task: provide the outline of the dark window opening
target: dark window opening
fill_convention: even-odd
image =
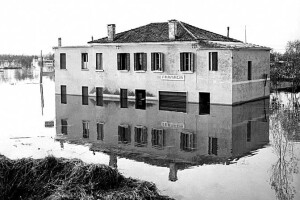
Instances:
[[[146,108],[146,91],[144,90],[136,90],[135,94],[136,96],[136,100],[135,105],[136,103],[136,109],[141,109],[145,110]]]
[[[169,92],[163,91],[165,92],[160,91],[159,94],[159,110],[173,111],[178,112],[182,112],[186,113],[187,102],[186,93],[184,92]]]
[[[83,133],[83,138],[89,138],[89,122],[87,121],[82,121]]]
[[[128,94],[127,89],[120,89],[120,104],[121,108],[128,108]]]
[[[67,135],[68,133],[68,123],[66,119],[61,119],[61,132],[63,135]]]
[[[251,142],[251,123],[252,125],[251,121],[248,121],[247,124],[247,142]]]
[[[87,69],[88,59],[88,54],[86,53],[82,53],[82,57],[81,55],[82,61],[82,69]]]
[[[217,155],[218,147],[218,138],[210,137],[209,136],[208,154],[211,155]]]
[[[199,115],[211,114],[210,113],[210,93],[204,93],[200,92],[199,95]]]
[[[131,142],[131,139],[130,126],[126,125],[122,125],[118,126],[118,139],[119,143],[128,144],[132,143]]]
[[[117,56],[117,62],[118,70],[128,70],[129,72],[130,68],[130,54],[128,53],[118,53]]]
[[[101,87],[96,87],[96,105],[99,106],[103,106],[103,88]]]
[[[147,128],[143,126],[138,126],[134,128],[135,132],[135,146],[141,147],[146,146],[148,141],[147,140],[148,136],[147,132]]]
[[[66,54],[64,53],[60,53],[60,69],[66,69]]]
[[[104,124],[102,123],[97,123],[97,140],[99,140],[103,141],[104,137]]]
[[[151,53],[151,70],[154,71],[164,71],[164,54],[162,53]]]
[[[88,87],[84,86],[82,88],[82,105],[88,105]]]
[[[165,144],[165,131],[162,129],[152,129],[151,134],[152,138],[151,139],[152,145],[153,147],[161,149],[164,148]]]
[[[137,71],[146,71],[147,69],[147,54],[145,53],[134,53],[134,70]]]
[[[103,70],[103,66],[102,53],[96,53],[96,70]]]
[[[196,149],[196,135],[192,133],[182,132],[181,131],[180,140],[180,149],[184,151],[195,151]]]
[[[67,102],[66,87],[65,85],[61,85],[61,102],[62,104],[66,104]]]
[[[252,80],[252,61],[248,61],[248,80]]]
[[[209,52],[209,70],[212,71],[218,71],[218,52]]]
[[[193,72],[194,68],[194,54],[190,52],[183,52],[185,53],[180,53],[180,71],[189,71]]]

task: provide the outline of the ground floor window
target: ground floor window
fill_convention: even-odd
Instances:
[[[83,138],[89,138],[89,121],[82,121],[83,134]]]
[[[120,104],[121,108],[127,108],[128,106],[128,94],[127,89],[120,89]]]
[[[61,132],[63,135],[67,135],[68,133],[68,123],[66,119],[61,119]]]
[[[103,88],[101,87],[96,87],[96,105],[99,106],[103,106]]]
[[[97,140],[99,140],[103,141],[104,137],[104,124],[103,123],[99,123],[98,121],[97,126]]]
[[[187,93],[185,92],[176,92],[164,91],[160,91],[159,94],[159,110],[164,110],[171,111],[182,112],[186,113],[187,101]]]
[[[218,138],[213,137],[209,137],[208,144],[208,154],[211,155],[217,155],[218,153]]]
[[[67,94],[66,89],[66,85],[61,85],[61,102],[62,104],[66,104],[67,102],[67,97],[66,92]]]
[[[145,110],[146,108],[146,90],[137,90],[135,91],[136,99],[136,109],[141,109]]]
[[[211,114],[210,113],[210,93],[208,93],[200,92],[199,95],[199,115]]]

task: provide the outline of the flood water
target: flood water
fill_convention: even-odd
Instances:
[[[95,97],[67,96],[54,95],[54,78],[50,76],[43,76],[43,84],[39,84],[39,72],[32,70],[6,70],[0,73],[0,90],[1,94],[0,103],[0,153],[12,159],[27,157],[41,158],[47,155],[68,158],[79,158],[86,162],[104,164],[118,168],[123,175],[153,182],[157,185],[161,193],[177,199],[261,199],[265,200],[284,199],[300,199],[300,177],[299,173],[300,157],[300,116],[298,108],[293,102],[299,102],[299,94],[295,95],[287,93],[272,94],[270,98],[237,106],[228,106],[212,105],[204,107],[197,104],[189,104],[183,109],[174,109],[174,104],[164,102],[163,106],[156,102],[147,102],[142,109],[132,101],[97,99]]]

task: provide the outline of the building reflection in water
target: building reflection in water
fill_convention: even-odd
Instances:
[[[117,159],[122,157],[149,164],[169,168],[169,181],[177,181],[177,171],[191,167],[206,164],[229,164],[246,155],[251,155],[256,150],[269,143],[268,99],[235,106],[208,105],[209,109],[204,107],[206,96],[203,104],[192,104],[180,105],[179,110],[166,108],[168,104],[164,102],[160,107],[158,102],[145,104],[144,110],[144,103],[137,105],[126,97],[119,100],[106,100],[101,97],[90,97],[68,96],[67,103],[61,101],[61,95],[56,95],[56,122],[57,140],[79,143],[78,141],[83,141],[90,144],[90,150],[94,152],[102,152],[110,155],[109,165],[117,168]],[[175,108],[173,101],[171,106]]]

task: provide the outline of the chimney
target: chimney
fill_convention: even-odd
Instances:
[[[229,37],[229,31],[230,27],[227,27],[227,37]]]
[[[109,24],[107,25],[108,35],[108,41],[113,41],[115,36],[115,24]]]
[[[174,20],[170,20],[168,21],[169,33],[169,39],[171,40],[175,40],[178,35],[177,28],[178,23],[177,20],[176,20],[172,19]]]
[[[61,38],[58,38],[58,47],[61,47]]]
[[[94,40],[92,35],[91,38],[92,42]]]

